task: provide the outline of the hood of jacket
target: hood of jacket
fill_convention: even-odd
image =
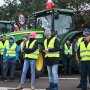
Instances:
[[[15,37],[14,36],[10,36],[9,38],[9,42],[11,38],[12,39],[14,44],[15,41]]]

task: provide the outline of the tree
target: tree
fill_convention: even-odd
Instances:
[[[0,8],[0,19],[12,20],[13,19],[17,20],[18,18],[19,13],[23,12],[22,13],[27,17],[30,18],[32,15],[32,13],[36,12],[47,9],[45,7],[45,3],[48,1],[46,0],[4,0],[5,2],[5,4],[1,7]],[[55,3],[55,7],[60,8],[72,8],[76,10],[78,11],[76,12],[82,11],[80,10],[85,10],[83,9],[88,7],[87,3],[90,4],[90,0],[51,0]],[[17,2],[19,1],[19,3]]]

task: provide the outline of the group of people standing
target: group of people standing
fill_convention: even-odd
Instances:
[[[80,83],[77,87],[77,88],[81,88],[83,90],[87,90],[87,75],[89,78],[89,84],[90,82],[90,28],[88,27],[83,30],[83,35],[77,40],[76,45],[76,53],[78,61],[80,74]],[[63,59],[64,65],[64,70],[65,74],[69,74],[70,76],[71,72],[72,61],[74,58],[74,52],[73,52],[75,48],[73,45],[73,43],[71,43],[69,39],[67,39],[65,44],[63,46],[63,53],[64,61]]]
[[[2,72],[2,79],[3,81],[7,81],[7,74],[9,66],[9,64],[11,68],[10,76],[10,80],[13,81],[15,77],[14,74],[15,74],[16,62],[16,61],[20,59],[20,63],[22,63],[21,66],[22,64],[21,68],[23,68],[22,71],[22,73],[19,85],[20,86],[16,87],[16,90],[19,90],[24,88],[24,86],[23,86],[26,79],[26,75],[29,67],[30,65],[31,81],[31,89],[34,90],[35,90],[35,74],[36,62],[38,58],[39,52],[37,39],[36,41],[35,37],[36,39],[36,34],[35,32],[31,32],[28,37],[27,35],[23,37],[23,41],[21,42],[20,47],[16,44],[15,39],[13,36],[10,36],[8,40],[6,40],[4,34],[0,39],[1,39],[0,44],[0,49],[1,57],[0,57],[2,64],[1,62]],[[58,38],[52,35],[50,30],[45,30],[45,32],[44,34],[46,38],[44,41],[43,45],[44,47],[43,51],[45,54],[45,59],[47,67],[48,74],[49,80],[49,86],[45,89],[48,90],[59,90],[58,87],[59,82],[58,77],[58,69],[60,50],[60,43]],[[90,78],[90,50],[89,46],[90,42],[90,29],[86,28],[83,32],[83,36],[79,39],[78,38],[77,45],[77,53],[79,61],[80,69],[80,74],[81,78],[80,83],[82,90],[87,90],[87,74]],[[62,52],[64,57],[64,70],[65,74],[71,74],[71,67],[73,56],[73,46],[69,39],[68,38],[63,46]]]
[[[17,60],[21,59],[20,60],[20,64],[21,62],[22,64],[21,63],[22,73],[19,85],[20,86],[16,87],[16,90],[19,90],[24,88],[24,86],[23,86],[26,79],[26,75],[29,67],[30,65],[31,81],[31,90],[35,90],[35,74],[36,62],[38,58],[39,52],[37,39],[36,41],[35,37],[36,39],[36,34],[35,32],[31,32],[28,36],[26,34],[23,38],[23,41],[21,42],[20,47],[16,44],[15,39],[16,38],[12,36],[11,35],[7,41],[6,38],[3,34],[3,36],[1,36],[1,42],[0,40],[1,45],[0,50],[2,54],[1,53],[2,71],[2,79],[3,81],[7,81],[8,79],[7,72],[8,74],[8,69],[10,69],[10,79],[8,80],[12,81],[15,79],[15,75],[14,77],[16,65]],[[45,54],[45,58],[48,72],[49,80],[49,86],[45,89],[48,90],[58,90],[58,71],[59,55],[59,41],[56,37],[52,36],[51,31],[45,30],[44,36],[45,34],[46,38],[43,43],[44,47],[43,51]]]

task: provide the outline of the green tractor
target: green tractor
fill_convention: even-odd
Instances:
[[[35,32],[37,33],[37,37],[36,38],[39,43],[39,48],[40,52],[38,58],[36,66],[36,76],[40,76],[43,75],[43,74],[45,67],[44,55],[42,51],[43,49],[43,43],[45,38],[44,35],[44,31],[45,29],[43,28],[50,28],[52,30],[52,34],[56,36],[60,39],[60,47],[62,50],[62,45],[64,44],[67,39],[68,38],[69,38],[73,41],[77,36],[79,37],[82,33],[82,32],[78,27],[77,29],[75,19],[76,15],[76,11],[75,10],[65,9],[54,8],[51,10],[45,10],[34,13],[33,14],[34,19],[35,23],[34,22],[34,27],[33,29],[25,30],[14,32],[13,31],[13,23],[9,22],[11,23],[3,22],[4,21],[0,22],[0,32],[1,34],[5,33],[6,35],[7,38],[11,36],[15,36],[17,44],[20,45],[21,42],[24,35],[28,35],[31,32]],[[61,52],[60,54],[60,63],[59,67],[60,66],[64,65],[62,64],[62,60],[63,60],[61,56]],[[6,31],[4,32],[2,28],[3,26],[1,25],[5,25],[5,29]]]

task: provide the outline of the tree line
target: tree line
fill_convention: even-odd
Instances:
[[[13,20],[17,21],[18,19],[19,12],[20,13],[24,13],[26,17],[30,18],[32,15],[32,13],[37,12],[41,10],[45,10],[45,2],[46,4],[47,0],[4,0],[5,4],[4,5],[0,7],[0,19],[3,20]],[[55,6],[55,7],[60,8],[71,8],[77,10],[77,12],[83,11],[83,10],[88,8],[90,5],[90,0],[51,0],[54,2]]]

